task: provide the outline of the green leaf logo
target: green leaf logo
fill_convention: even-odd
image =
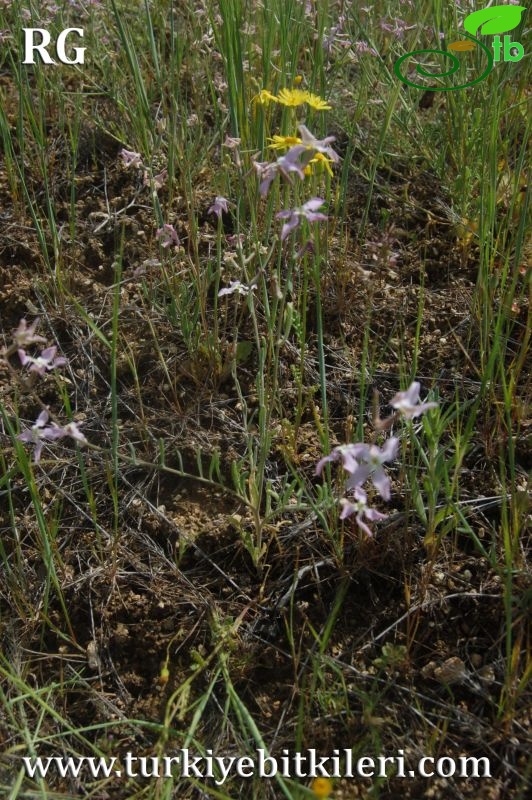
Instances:
[[[519,6],[506,6],[493,6],[473,12],[466,17],[464,21],[464,29],[473,36],[477,34],[482,35],[490,35],[504,33],[512,30],[519,25],[523,11],[525,11],[527,7]]]

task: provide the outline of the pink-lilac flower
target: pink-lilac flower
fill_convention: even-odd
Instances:
[[[28,326],[25,318],[22,318],[19,323],[18,328],[13,333],[13,339],[19,349],[32,344],[46,343],[46,338],[36,334],[36,329],[40,320],[37,318]]]
[[[19,358],[23,366],[29,365],[29,372],[35,372],[41,376],[45,375],[46,371],[50,371],[67,363],[67,358],[60,356],[56,357],[57,350],[57,346],[52,346],[41,351],[41,355],[35,358],[26,354],[25,349],[18,349]]]
[[[241,138],[233,137],[228,136],[227,134],[223,144],[226,148],[233,149],[237,148],[241,143]]]
[[[396,457],[399,441],[396,437],[390,437],[380,449],[377,445],[370,445],[363,443],[357,443],[338,446],[329,455],[322,458],[318,463],[316,469],[316,474],[320,474],[325,463],[342,460],[343,467],[350,475],[346,483],[346,489],[356,489],[361,487],[369,478],[383,499],[389,500],[391,495],[390,480],[383,467],[384,463],[391,461]]]
[[[142,167],[142,159],[140,153],[122,148],[119,153],[121,157],[126,168],[133,167]]]
[[[220,221],[223,213],[228,213],[229,209],[229,201],[225,197],[221,196],[216,196],[214,203],[209,207],[208,212],[216,215]]]
[[[220,297],[237,293],[241,295],[246,296],[252,291],[256,289],[256,283],[247,284],[243,284],[238,280],[236,281],[231,281],[228,287],[222,288],[218,293],[218,297]]]
[[[267,195],[271,184],[277,175],[278,173],[278,167],[277,162],[269,163],[271,162],[262,162],[254,161],[253,164],[255,170],[258,176],[261,181],[259,185],[259,194],[263,197]]]
[[[167,180],[168,176],[168,171],[165,167],[161,172],[157,174],[152,176],[150,181],[150,175],[146,170],[144,173],[144,177],[143,182],[145,186],[150,186],[152,180],[154,188],[158,190],[162,188]]]
[[[391,494],[391,482],[383,467],[384,462],[392,461],[396,456],[400,440],[396,437],[390,437],[380,449],[377,445],[365,445],[365,450],[359,452],[357,459],[360,463],[351,473],[346,483],[346,489],[354,489],[363,485],[366,480],[370,479],[380,495],[384,500],[389,501]]]
[[[64,434],[61,428],[53,423],[52,426],[46,426],[49,416],[47,411],[43,410],[39,415],[34,425],[16,437],[19,440],[27,443],[31,443],[35,445],[34,458],[34,462],[37,464],[40,458],[45,439],[52,441],[56,439],[61,438]]]
[[[68,436],[81,443],[86,445],[87,440],[84,434],[79,430],[79,425],[75,422],[71,422],[59,429],[63,431],[63,436]]]
[[[381,20],[380,25],[381,29],[386,32],[391,33],[399,39],[403,39],[405,31],[414,29],[417,26],[413,25],[409,26],[407,22],[397,17],[393,19],[393,23],[390,23],[384,20]]]
[[[334,162],[339,162],[339,157],[329,144],[335,140],[334,136],[326,137],[322,140],[317,139],[304,125],[300,125],[298,129],[300,133],[301,143],[296,144],[289,149],[285,155],[280,156],[274,163],[254,161],[253,165],[261,181],[259,188],[260,195],[265,196],[268,192],[271,184],[277,175],[281,173],[290,183],[292,180],[292,173],[296,173],[302,181],[305,177],[305,170],[317,153],[321,153]]]
[[[311,150],[324,154],[336,164],[340,159],[339,155],[334,151],[330,144],[335,141],[336,137],[332,136],[326,137],[322,140],[317,139],[304,124],[298,126],[302,143],[299,147],[303,147],[304,149]]]
[[[293,171],[303,180],[305,176],[304,170],[310,160],[311,156],[306,152],[308,148],[303,144],[296,144],[288,150],[284,156],[280,156],[277,160],[279,171],[290,180],[290,175]]]
[[[71,422],[62,427],[53,422],[50,426],[46,426],[50,415],[44,409],[39,415],[34,425],[16,437],[20,441],[35,444],[34,461],[36,464],[40,459],[44,441],[53,441],[67,436],[83,444],[87,444],[87,439],[80,430],[77,423]]]
[[[351,45],[351,41],[347,38],[347,34],[342,33],[343,25],[342,19],[339,19],[338,24],[330,28],[327,35],[324,35],[322,39],[322,46],[327,54],[330,55],[334,45],[344,47],[348,47]]]
[[[390,402],[390,405],[399,412],[401,416],[407,419],[412,419],[419,416],[428,410],[438,407],[438,403],[434,402],[419,403],[420,387],[420,382],[413,381],[406,391],[397,393]]]
[[[326,221],[328,219],[327,215],[317,211],[325,202],[323,199],[316,197],[310,199],[300,207],[294,209],[281,211],[276,214],[276,218],[287,220],[283,225],[281,233],[281,241],[284,241],[291,231],[298,227],[302,219],[305,218],[310,222]]]
[[[277,174],[282,174],[290,183],[292,173],[296,173],[302,181],[305,177],[305,169],[312,157],[312,152],[307,152],[308,148],[301,144],[297,144],[289,149],[285,155],[281,156],[273,163],[267,162],[254,162],[254,166],[261,180],[259,188],[259,192],[261,196],[265,196]]]
[[[180,244],[179,238],[174,226],[170,224],[163,224],[163,226],[157,230],[156,235],[157,240],[158,240],[163,248],[168,248],[173,244],[177,246]]]
[[[342,460],[342,465],[346,471],[352,473],[358,466],[358,456],[367,452],[368,445],[364,443],[356,443],[337,446],[333,450],[329,455],[323,457],[318,463],[316,467],[316,475],[320,475],[325,464],[339,460]]]
[[[369,54],[375,56],[379,56],[378,52],[365,41],[357,41],[353,43],[353,48],[356,54],[359,55]]]
[[[241,249],[245,241],[245,235],[241,233],[239,234],[231,234],[226,237],[226,241],[237,249]]]
[[[355,501],[345,498],[341,498],[340,502],[342,509],[339,519],[343,520],[355,514],[356,523],[369,537],[373,536],[372,532],[368,525],[364,522],[364,518],[372,522],[384,519],[387,515],[369,507],[367,503],[367,496],[365,491],[358,486],[354,491],[354,495]]]
[[[234,137],[226,136],[223,146],[228,149],[233,151],[233,158],[238,169],[242,165],[239,148],[241,143],[241,139]]]

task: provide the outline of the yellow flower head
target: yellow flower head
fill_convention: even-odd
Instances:
[[[283,105],[292,107],[296,107],[302,105],[307,102],[309,92],[298,89],[287,89],[285,88],[280,90],[278,97],[278,101]]]
[[[317,152],[304,170],[305,175],[311,175],[316,171],[320,171],[324,168],[332,178],[333,176],[333,172],[331,166],[332,160],[322,153]],[[315,164],[315,165],[320,165],[316,167],[310,166]]]
[[[268,105],[271,102],[278,102],[278,98],[266,89],[262,89],[259,93],[252,98],[252,103],[257,104],[264,106]]]
[[[317,95],[307,91],[295,88],[291,89],[284,88],[280,90],[277,101],[286,106],[295,107],[305,104],[307,104],[316,110],[330,110],[331,106],[324,100]]]
[[[321,111],[326,110],[331,110],[332,107],[324,100],[317,95],[309,92],[307,92],[307,96],[306,100],[307,104],[313,108],[313,109]]]
[[[275,135],[268,140],[273,143],[269,144],[269,148],[279,150],[283,149],[287,149],[293,146],[301,143],[301,138],[294,136],[285,136]]]
[[[316,797],[320,800],[324,800],[330,797],[333,787],[331,780],[327,778],[323,777],[318,777],[313,780],[311,785],[311,789]]]

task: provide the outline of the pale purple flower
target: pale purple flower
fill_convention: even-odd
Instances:
[[[267,195],[271,184],[277,175],[278,173],[278,166],[277,162],[270,163],[268,162],[262,162],[254,161],[254,167],[261,181],[259,187],[259,194],[263,197]]]
[[[331,462],[342,460],[342,465],[347,472],[353,473],[358,467],[358,458],[368,454],[368,446],[364,443],[355,443],[353,444],[348,444],[335,447],[331,453],[320,460],[316,467],[316,475],[320,475],[325,464]]]
[[[438,403],[434,402],[419,403],[420,387],[420,383],[414,380],[406,391],[397,393],[390,402],[390,405],[400,413],[404,418],[411,419],[416,418],[428,410],[438,407]]]
[[[167,248],[173,244],[177,246],[180,244],[180,241],[177,233],[173,225],[169,224],[163,224],[163,226],[157,230],[156,235],[157,240],[159,240],[162,247]]]
[[[46,372],[66,364],[68,360],[61,356],[56,357],[57,350],[57,346],[52,346],[41,351],[41,355],[35,358],[28,355],[24,349],[19,349],[18,353],[22,366],[30,365],[29,372],[35,372],[42,377]]]
[[[82,444],[86,444],[87,440],[83,433],[80,431],[77,423],[71,422],[62,427],[52,422],[51,426],[46,426],[49,416],[47,411],[43,410],[39,415],[34,425],[16,437],[20,441],[35,444],[34,461],[36,464],[40,459],[43,446],[45,440],[53,441],[67,436],[72,438]]]
[[[208,212],[216,215],[220,221],[223,213],[228,213],[229,209],[228,207],[229,201],[225,197],[221,196],[216,196],[214,203],[209,207]]]
[[[37,464],[40,458],[43,446],[45,440],[54,440],[62,437],[64,433],[60,427],[54,424],[52,426],[46,427],[49,416],[47,411],[43,410],[39,415],[34,425],[16,437],[19,440],[27,443],[31,443],[35,445],[34,458],[34,462]]]
[[[122,158],[124,164],[126,168],[133,167],[142,167],[142,159],[140,153],[122,148],[119,153]]]
[[[242,249],[243,245],[245,241],[245,235],[241,233],[239,234],[231,234],[226,237],[227,242],[231,245],[238,249]]]
[[[13,338],[18,348],[23,348],[31,344],[46,343],[46,338],[36,334],[36,329],[39,322],[38,318],[33,321],[29,327],[24,317],[20,321],[17,329],[13,333]]]
[[[223,146],[228,149],[233,151],[233,157],[237,168],[240,168],[242,164],[240,156],[239,148],[241,143],[241,139],[239,138],[226,136]]]
[[[355,502],[347,498],[341,498],[340,503],[342,507],[342,511],[339,518],[343,520],[354,514],[356,515],[356,523],[369,537],[373,536],[372,531],[364,521],[365,518],[370,521],[377,521],[386,518],[386,515],[374,509],[369,508],[367,504],[367,496],[364,490],[357,486],[354,491]]]
[[[405,31],[415,29],[416,25],[408,25],[408,23],[403,20],[399,18],[394,18],[392,23],[387,22],[383,20],[379,23],[382,30],[386,32],[391,33],[397,37],[398,39],[402,39]]]
[[[339,19],[339,24],[330,28],[328,34],[322,38],[322,46],[327,54],[329,56],[335,44],[341,47],[350,47],[351,42],[347,34],[341,32],[342,30],[342,24]]]
[[[353,47],[356,54],[359,55],[369,54],[374,56],[378,56],[378,52],[365,41],[357,41],[353,43]]]
[[[304,170],[312,156],[306,152],[308,148],[303,144],[298,144],[291,147],[284,156],[279,157],[277,160],[278,170],[290,181],[290,175],[293,171],[303,180],[305,176]],[[299,158],[304,154],[304,159]]]
[[[330,136],[326,137],[322,140],[318,140],[308,129],[305,125],[301,124],[298,127],[302,144],[297,146],[309,150],[313,150],[322,153],[336,163],[341,159],[329,144],[335,141],[335,136]]]
[[[236,281],[231,281],[228,287],[222,288],[218,293],[218,297],[234,294],[235,292],[241,295],[246,296],[252,291],[256,289],[256,283],[247,284],[243,284],[238,280]]]
[[[395,437],[390,437],[380,449],[377,445],[370,445],[363,443],[357,443],[338,446],[330,454],[319,461],[316,468],[316,475],[320,474],[325,463],[341,459],[343,467],[350,475],[346,483],[347,490],[360,488],[369,478],[384,500],[390,500],[390,481],[383,468],[383,464],[394,459],[398,450],[399,440]]]
[[[300,207],[294,209],[281,211],[276,214],[276,219],[283,219],[287,220],[283,225],[281,233],[281,241],[284,241],[291,231],[298,227],[302,219],[305,218],[310,222],[326,221],[328,219],[327,215],[317,211],[325,202],[322,198],[315,197],[310,199]]]
[[[161,189],[167,180],[168,176],[168,172],[165,167],[161,172],[156,175],[152,175],[153,184],[154,188],[158,190]],[[144,174],[144,185],[149,187],[150,183],[150,177],[147,171]]]
[[[382,465],[386,462],[391,461],[396,457],[399,441],[397,437],[390,437],[380,449],[377,445],[365,445],[366,450],[361,450],[356,458],[360,463],[351,473],[346,483],[346,489],[354,489],[363,485],[366,480],[370,479],[380,495],[384,500],[389,501],[391,494],[391,483]]]
[[[277,174],[281,174],[291,183],[292,181],[291,174],[295,172],[302,181],[305,177],[305,169],[312,157],[312,152],[305,146],[301,144],[297,144],[290,148],[285,155],[281,156],[273,163],[265,162],[254,162],[254,167],[257,173],[262,180],[259,187],[259,192],[261,196],[265,196]]]
[[[264,161],[262,162],[257,160],[253,160],[252,163],[253,168],[260,179],[266,173],[270,167],[276,167],[276,164],[270,162]]]
[[[83,433],[79,429],[78,424],[74,422],[70,422],[62,428],[58,429],[62,431],[62,436],[68,436],[81,443],[82,444],[86,444],[87,440]]]
[[[223,146],[229,149],[234,149],[238,147],[241,143],[241,138],[233,137],[226,135],[225,142],[224,140]]]
[[[302,181],[305,177],[305,169],[314,156],[315,152],[323,153],[334,162],[339,162],[339,155],[330,147],[330,143],[336,139],[332,135],[322,140],[317,140],[303,124],[299,126],[302,143],[292,146],[285,155],[280,156],[274,163],[254,161],[253,165],[261,181],[259,188],[260,195],[265,196],[277,174],[282,174],[291,184],[292,180],[292,173],[296,173]]]

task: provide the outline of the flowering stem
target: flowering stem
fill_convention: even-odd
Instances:
[[[328,412],[326,382],[326,371],[323,336],[323,322],[321,300],[321,284],[320,267],[321,259],[319,251],[319,238],[316,241],[316,252],[314,264],[313,275],[314,283],[316,291],[316,307],[318,350],[318,357],[322,406],[323,428],[322,447],[328,451],[330,448],[328,422]]]
[[[300,359],[300,366],[298,378],[298,399],[294,429],[294,437],[297,441],[297,435],[303,411],[303,388],[306,345],[308,292],[308,283],[309,273],[308,256],[305,252],[303,263],[303,282],[301,300],[301,316]]]
[[[220,283],[222,259],[222,236],[223,226],[221,214],[219,214],[217,221],[216,252],[216,267],[214,279],[214,297],[213,320],[214,329],[213,330],[213,344],[214,348],[217,348],[219,344],[219,330],[218,307],[218,294]]]

